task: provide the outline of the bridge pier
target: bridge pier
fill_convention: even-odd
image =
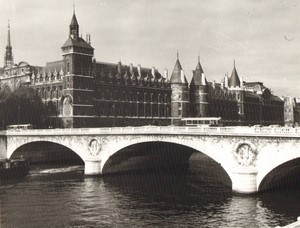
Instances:
[[[85,160],[84,174],[88,176],[96,175],[100,175],[101,173],[101,160]]]
[[[253,169],[255,168],[245,167],[240,167],[232,171],[232,190],[237,193],[246,194],[256,193],[258,191],[257,186],[257,170]]]

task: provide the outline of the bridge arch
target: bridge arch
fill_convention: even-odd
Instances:
[[[187,156],[183,157],[184,161],[188,161],[192,151],[198,152],[204,154],[211,159],[220,165],[227,174],[232,183],[232,179],[230,167],[222,164],[222,157],[216,156],[221,153],[215,153],[214,148],[206,145],[207,140],[203,136],[203,140],[198,140],[192,139],[187,136],[179,138],[175,138],[171,136],[162,135],[161,137],[154,136],[148,135],[144,135],[142,136],[133,137],[129,140],[123,138],[116,141],[112,140],[113,144],[108,146],[102,150],[101,154],[101,173],[105,173],[107,164],[112,157],[116,156],[120,152],[125,149],[125,150],[133,146],[149,144],[150,143],[163,144],[167,144],[171,146],[177,146],[181,148],[184,148],[189,151],[187,152]]]
[[[263,177],[258,186],[258,191],[262,192],[265,191],[278,188],[284,188],[288,186],[292,186],[294,184],[300,184],[296,181],[298,181],[300,173],[300,157],[289,160],[288,160],[280,164],[279,164],[271,170]]]
[[[56,145],[60,147],[61,148],[65,148],[70,151],[74,152],[80,159],[84,161],[86,156],[84,152],[85,151],[80,150],[76,144],[73,144],[67,141],[62,138],[56,137],[50,137],[46,139],[41,137],[35,137],[28,137],[12,138],[8,138],[8,141],[12,141],[13,142],[8,143],[7,150],[7,157],[9,158],[19,150],[19,152],[23,148],[27,147],[31,145],[41,145],[45,143],[49,145]]]
[[[84,162],[82,158],[74,151],[64,145],[48,141],[36,141],[32,142],[29,142],[22,145],[15,149],[11,155],[10,158],[17,158],[21,157],[21,156],[25,158],[31,163],[42,163],[61,162],[65,162],[69,163],[78,162],[82,163]]]

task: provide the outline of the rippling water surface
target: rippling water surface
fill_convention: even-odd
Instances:
[[[41,167],[34,167],[26,178],[19,180],[0,184],[0,200],[1,206],[0,211],[1,227],[151,227],[155,226],[174,227],[273,227],[294,222],[300,214],[300,203],[299,188],[282,191],[278,191],[262,195],[242,196],[232,194],[230,188],[226,182],[219,167],[209,161],[204,161],[201,155],[195,153],[190,162],[190,170],[187,174],[162,173],[164,172],[115,175],[99,178],[83,177],[83,166],[53,167],[49,166]]]

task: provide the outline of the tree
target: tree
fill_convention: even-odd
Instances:
[[[2,128],[7,125],[16,124],[32,124],[33,126],[38,128],[45,127],[45,123],[46,109],[41,99],[33,88],[23,86],[25,87],[21,87],[13,92],[1,91],[0,94],[0,117],[2,121]]]

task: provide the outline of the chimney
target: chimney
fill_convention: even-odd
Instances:
[[[185,71],[181,70],[181,82],[184,83],[185,83],[185,79],[184,72]]]
[[[203,77],[201,77],[202,81],[202,85],[206,85],[206,79],[204,74],[203,72],[201,76]]]
[[[139,77],[140,75],[141,77],[141,67],[140,63],[137,67]]]
[[[168,78],[168,71],[165,67],[164,72],[164,76],[168,82],[169,79]]]
[[[86,42],[91,45],[91,36],[92,35],[88,34],[86,36]]]
[[[155,67],[152,67],[151,73],[154,78],[155,76]]]
[[[122,65],[120,60],[118,63],[118,73],[121,74],[121,67]]]
[[[242,89],[244,85],[243,84],[243,77],[241,75],[240,80],[241,78],[240,82],[240,86]]]
[[[212,86],[215,90],[215,80],[213,80],[212,85]]]
[[[225,87],[228,88],[228,74],[229,73],[225,74],[225,79],[224,77],[225,83]]]
[[[129,70],[131,75],[133,75],[133,65],[134,64],[130,63],[130,69]]]

